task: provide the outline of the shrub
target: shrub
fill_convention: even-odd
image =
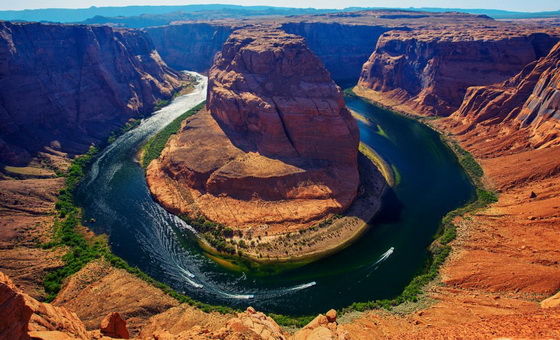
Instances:
[[[174,120],[163,129],[151,138],[143,148],[143,154],[142,165],[145,169],[152,160],[157,158],[161,153],[166,145],[169,138],[174,134],[178,132],[181,126],[182,121],[191,116],[199,112],[204,106],[206,102],[202,102],[202,103],[194,107],[183,114]]]

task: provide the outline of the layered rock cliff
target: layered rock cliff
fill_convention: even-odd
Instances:
[[[507,143],[502,147],[510,149],[530,147],[535,148],[550,146],[560,144],[560,42],[551,51],[547,56],[529,64],[518,74],[502,83],[488,86],[472,87],[468,89],[461,107],[450,117],[458,122],[457,133],[465,134],[473,130],[480,132],[491,129],[501,131],[495,136]],[[519,133],[524,134],[523,140],[519,141],[512,137]]]
[[[447,116],[459,108],[468,87],[479,85],[487,85],[501,82],[515,75],[531,62],[546,55],[558,40],[559,34],[553,30],[544,30],[541,34],[538,28],[520,28],[495,25],[497,26],[474,30],[468,27],[456,27],[452,29],[424,30],[416,30],[409,32],[392,31],[381,36],[374,52],[364,65],[359,84],[363,88],[372,90],[371,97],[381,103],[405,112],[418,114]]]
[[[341,90],[334,83],[320,61],[309,49],[302,38],[269,28],[241,29],[232,34],[216,58],[209,77],[208,110],[188,120],[181,132],[169,142],[161,157],[148,167],[148,181],[153,194],[170,210],[182,213],[199,212],[211,220],[236,228],[264,227],[268,233],[277,233],[312,224],[328,216],[345,211],[356,197],[359,182],[357,160],[359,133],[356,122],[345,107]],[[189,195],[180,194],[186,189],[190,190]],[[171,185],[165,177],[176,183]]]
[[[304,37],[310,48],[323,63],[333,79],[341,84],[348,83],[354,85],[359,78],[363,64],[366,62],[373,51],[380,35],[392,29],[390,27],[379,25],[351,24],[312,22],[284,23],[279,27],[288,33],[298,35]]]
[[[223,44],[227,39],[233,30],[231,26],[226,24],[200,23],[185,23],[172,25],[156,27],[152,27],[144,29],[152,39],[156,48],[165,62],[172,67],[179,70],[190,70],[198,72],[207,72],[211,67],[215,54],[220,51]]]
[[[175,89],[179,88],[183,82],[181,74],[169,68],[160,58],[148,36],[140,31],[128,30],[116,30],[106,27],[0,22],[0,141],[0,163],[25,164],[33,154],[46,148],[66,152],[83,153],[90,144],[106,138],[110,131],[118,127],[130,118],[149,113],[159,100],[170,97]]]
[[[5,340],[28,339],[82,339],[86,340],[91,338],[79,318],[75,314],[70,312],[65,308],[52,306],[52,305],[39,302],[19,290],[6,275],[0,272],[0,338]]]

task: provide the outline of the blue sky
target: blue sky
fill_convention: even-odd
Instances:
[[[175,5],[221,3],[245,5],[266,5],[288,7],[340,8],[353,6],[366,7],[424,7],[467,8],[482,8],[503,9],[515,11],[526,11],[530,12],[556,10],[560,9],[560,2],[556,0],[495,0],[491,1],[485,0],[388,0],[381,1],[371,0],[277,0],[258,1],[254,0],[203,0],[197,1],[185,0],[70,0],[0,0],[0,10],[10,10],[44,8],[81,8],[93,6],[116,6],[139,5]]]

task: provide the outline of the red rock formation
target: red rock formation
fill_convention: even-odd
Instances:
[[[128,330],[126,326],[126,321],[122,319],[119,313],[115,312],[111,312],[102,320],[100,326],[100,330],[102,334],[109,337],[116,338],[129,339],[129,334]]]
[[[308,48],[303,39],[278,30],[260,28],[235,31],[215,60],[210,73],[207,105],[211,114],[203,111],[188,121],[186,128],[169,142],[160,159],[150,165],[146,174],[153,195],[167,208],[175,212],[186,213],[200,212],[213,221],[240,228],[267,225],[272,226],[271,233],[285,232],[285,228],[309,225],[329,215],[345,210],[355,199],[359,182],[357,163],[357,152],[359,133],[356,122],[345,107],[341,91],[333,82],[319,60]],[[184,188],[189,188],[190,193],[185,195]]]
[[[464,134],[474,129],[478,131],[493,129],[500,132],[495,134],[506,143],[502,147],[511,150],[530,146],[536,148],[560,144],[560,69],[560,42],[551,51],[547,56],[529,64],[520,73],[503,83],[489,86],[472,87],[468,89],[465,99],[458,111],[450,117],[459,123],[455,133]],[[511,137],[520,133],[524,135],[524,142]]]
[[[250,143],[247,148],[269,157],[298,157],[347,163],[356,163],[359,134],[357,125],[345,107],[341,91],[332,81],[320,61],[308,48],[302,38],[272,30],[256,29],[254,30],[238,31],[230,37],[217,57],[210,73],[207,105],[213,116],[224,129],[241,134],[240,138]],[[325,135],[337,142],[326,142]]]
[[[439,28],[461,24],[468,25],[474,31],[487,24],[496,25],[495,21],[486,16],[461,13],[435,13],[392,10],[376,10],[372,11],[360,11],[349,13],[333,13],[321,15],[311,15],[235,20],[216,20],[200,23],[178,23],[167,26],[151,27],[144,29],[152,38],[157,49],[167,64],[177,69],[185,69],[205,72],[209,70],[212,64],[212,57],[221,50],[221,46],[233,30],[251,25],[267,25],[281,29],[288,33],[303,36],[311,50],[319,57],[334,80],[347,86],[354,85],[359,78],[363,65],[371,55],[381,34],[390,30],[409,30],[415,27],[427,28],[435,26]]]
[[[310,340],[333,339],[344,340],[353,338],[343,326],[338,324],[336,320],[337,316],[337,312],[331,309],[325,316],[321,314],[300,330],[294,334],[293,340]]]
[[[6,340],[17,339],[66,339],[70,336],[74,339],[90,339],[84,326],[75,314],[71,313],[64,308],[42,303],[19,291],[7,276],[0,272],[0,339]]]
[[[529,63],[545,55],[558,40],[558,32],[553,31],[552,35],[538,32],[535,28],[525,28],[499,27],[474,30],[468,27],[457,27],[449,29],[427,30],[416,30],[409,32],[394,31],[383,35],[379,40],[375,51],[364,65],[359,85],[374,91],[375,99],[381,103],[409,113],[447,116],[459,108],[468,87],[478,85],[488,85],[503,81],[518,73]]]
[[[47,148],[79,153],[84,152],[91,143],[107,137],[108,133],[133,117],[149,113],[158,101],[168,97],[182,84],[181,75],[167,67],[160,58],[148,36],[140,31],[112,29],[108,27],[0,22],[0,133],[0,161],[6,163],[26,163],[34,152]]]

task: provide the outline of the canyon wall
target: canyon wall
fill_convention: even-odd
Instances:
[[[149,166],[147,176],[152,193],[169,210],[180,213],[192,213],[198,211],[211,220],[241,229],[266,226],[267,233],[285,232],[286,228],[308,226],[330,215],[344,211],[356,198],[359,181],[357,159],[359,132],[356,122],[345,107],[341,90],[334,83],[320,61],[306,45],[304,39],[275,29],[261,27],[234,31],[217,56],[210,71],[207,110],[188,120],[181,133],[171,139],[161,157]],[[190,189],[190,198],[180,193],[185,188]],[[170,187],[165,177],[176,183]]]
[[[295,22],[293,23],[284,23],[279,27],[288,33],[298,35],[304,37],[310,48],[324,64],[326,69],[330,72],[332,78],[340,84],[348,83],[354,85],[359,78],[363,65],[372,53],[381,34],[390,30],[392,28],[374,25],[348,25],[337,23],[329,23]]]
[[[0,22],[0,121],[0,163],[25,164],[35,152],[47,149],[73,153],[84,153],[90,144],[106,138],[110,131],[118,127],[131,118],[150,113],[159,100],[170,97],[182,84],[182,75],[166,66],[159,56],[148,36],[143,32],[131,30],[116,30],[108,27]]]
[[[221,50],[223,44],[234,29],[228,25],[215,24],[209,23],[186,23],[173,25],[156,27],[152,27],[144,29],[152,39],[156,48],[165,62],[170,66],[179,70],[190,70],[198,72],[207,72],[212,65],[213,60],[216,53]]]
[[[560,126],[560,42],[551,51],[547,56],[529,64],[518,74],[502,83],[488,86],[469,87],[461,107],[450,117],[457,121],[456,133],[467,134],[473,130],[477,132],[500,129],[495,138],[503,141],[502,149],[512,150],[526,147],[539,148],[560,144]],[[521,139],[515,137],[520,134],[524,134]]]
[[[468,87],[479,85],[487,85],[502,82],[520,72],[526,65],[539,58],[545,56],[558,40],[559,32],[547,29],[510,27],[496,24],[497,26],[474,30],[468,27],[456,27],[452,29],[428,29],[406,32],[392,31],[381,36],[374,52],[364,65],[359,84],[363,88],[371,90],[372,99],[401,111],[417,114],[447,116],[459,108]]]
[[[334,80],[338,81],[355,83],[358,79],[363,65],[371,54],[380,35],[392,28],[381,26],[315,22],[295,22],[281,23],[270,22],[267,26],[280,28],[286,32],[304,37],[309,46],[324,64]],[[187,23],[156,27],[152,27],[144,29],[150,36],[163,59],[167,64],[176,69],[193,70],[199,72],[206,72],[210,69],[215,54],[220,51],[224,42],[235,28],[244,26],[240,21],[233,23]],[[254,22],[245,26],[254,26]]]

